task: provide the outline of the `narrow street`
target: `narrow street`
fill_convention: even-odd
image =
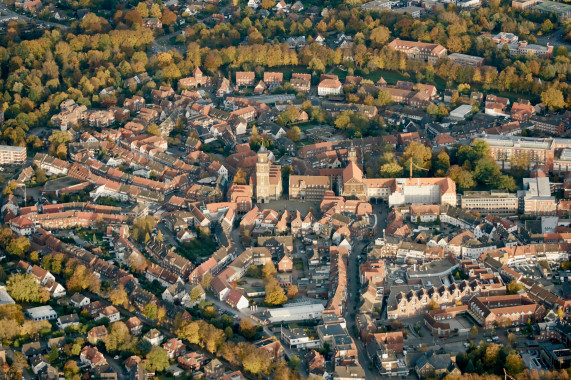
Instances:
[[[348,332],[354,340],[358,351],[358,360],[364,371],[367,379],[378,379],[380,377],[373,364],[369,359],[367,354],[365,345],[360,340],[358,334],[354,333],[356,324],[355,323],[355,317],[360,298],[361,290],[358,274],[358,257],[366,245],[360,241],[354,247],[352,252],[348,258],[347,281],[348,285],[347,290],[348,294],[347,299],[347,304],[345,316]]]

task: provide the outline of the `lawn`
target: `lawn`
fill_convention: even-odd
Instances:
[[[181,244],[177,250],[182,256],[192,261],[193,261],[200,257],[210,257],[218,248],[218,243],[214,240],[212,236],[202,237],[194,239],[186,243]]]
[[[299,259],[294,259],[294,265],[296,270],[303,271],[304,269],[304,265],[303,260]]]

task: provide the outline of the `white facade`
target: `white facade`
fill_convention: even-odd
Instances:
[[[339,82],[339,86],[337,87],[322,86],[318,86],[318,95],[320,96],[339,95],[342,93],[342,86]]]
[[[36,321],[49,320],[56,319],[58,316],[54,309],[50,306],[39,306],[41,307],[36,307],[26,310],[26,312],[30,318]]]
[[[455,206],[457,201],[455,192],[447,193],[441,195],[441,186],[436,184],[426,184],[414,185],[406,184],[407,179],[396,179],[397,183],[397,190],[388,196],[389,207],[396,205],[411,204],[449,204]]]
[[[285,307],[277,309],[272,309],[268,310],[269,315],[269,319],[271,323],[287,322],[291,322],[309,320],[313,320],[320,319],[322,316],[324,308],[322,304],[310,304],[312,305],[293,306]]]

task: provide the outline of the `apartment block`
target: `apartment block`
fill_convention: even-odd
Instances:
[[[511,215],[517,214],[519,204],[517,194],[513,193],[509,193],[502,191],[469,191],[465,192],[461,199],[461,208],[466,210],[475,211],[486,214]]]
[[[523,190],[518,190],[519,206],[520,212],[526,215],[548,216],[556,214],[556,198],[551,193],[549,178],[545,177],[541,177],[537,178],[523,178]]]
[[[26,147],[0,145],[0,165],[13,164],[21,164],[25,162],[27,155],[27,151]]]

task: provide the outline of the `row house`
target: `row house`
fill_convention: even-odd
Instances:
[[[183,282],[181,278],[177,275],[155,264],[151,264],[146,270],[145,274],[145,278],[151,282],[155,280],[159,282],[163,287],[169,287],[174,284]]]
[[[495,284],[489,285],[476,280],[469,282],[465,280],[459,283],[454,283],[448,286],[443,285],[438,288],[434,287],[428,289],[424,288],[417,290],[412,289],[408,286],[392,286],[389,299],[387,312],[388,318],[398,319],[404,317],[414,316],[430,308],[432,304],[445,305],[453,305],[458,301],[466,300],[470,297],[484,295],[488,296],[505,294],[507,288],[502,284]]]
[[[528,322],[537,323],[542,321],[545,314],[545,308],[541,305],[534,303],[528,298],[517,293],[516,295],[508,295],[489,297],[472,297],[469,301],[469,314],[475,318],[484,328],[492,328],[498,324],[503,327],[518,326],[527,324]]]

